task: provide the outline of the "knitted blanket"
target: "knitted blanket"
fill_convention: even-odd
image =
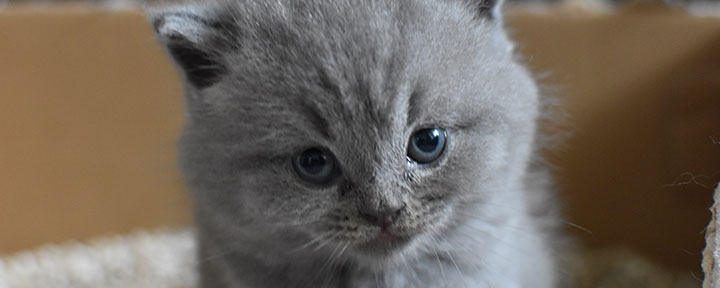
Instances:
[[[129,287],[138,288],[190,288],[195,286],[197,278],[194,254],[195,244],[192,229],[187,228],[176,230],[163,230],[148,232],[138,232],[127,235],[101,238],[82,243],[73,243],[47,246],[0,258],[0,288],[94,288],[98,287],[111,288]],[[698,287],[698,281],[689,277],[683,277],[683,273],[673,273],[624,249],[605,249],[594,251],[583,251],[570,259],[572,270],[566,275],[570,284],[566,287],[581,288],[683,288]],[[712,262],[720,253],[712,247],[713,252],[708,255],[710,270],[718,270]],[[713,222],[707,243],[713,243],[715,227]],[[711,285],[709,280],[704,287],[720,287]]]
[[[23,252],[4,258],[0,258],[0,288],[43,288],[47,287],[62,288],[123,288],[127,287],[148,288],[183,288],[192,287],[196,280],[194,254],[194,240],[191,229],[172,231],[138,232],[131,235],[101,238],[84,243],[74,243],[48,246],[31,251]]]

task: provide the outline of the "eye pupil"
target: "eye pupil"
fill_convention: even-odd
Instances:
[[[299,161],[299,165],[303,167],[305,171],[309,174],[319,174],[323,169],[327,162],[327,156],[323,152],[318,149],[309,149],[303,153],[300,157]]]
[[[327,184],[336,174],[334,158],[330,153],[323,149],[319,148],[310,148],[300,153],[293,158],[293,166],[298,176],[305,181],[317,184]]]
[[[407,154],[410,160],[422,164],[430,163],[438,159],[443,152],[447,141],[447,133],[444,129],[438,128],[431,128],[429,129],[423,129],[416,132],[411,138],[411,142],[408,146],[408,150]]]
[[[438,129],[434,129],[430,130],[425,130],[421,133],[416,134],[414,138],[415,144],[419,150],[429,153],[433,152],[437,147],[440,141],[439,142],[440,133]]]

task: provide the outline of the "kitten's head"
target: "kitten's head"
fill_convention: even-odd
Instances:
[[[402,253],[412,254],[472,215],[490,218],[504,216],[501,206],[486,204],[513,198],[525,169],[533,136],[537,105],[537,90],[525,69],[514,61],[510,42],[504,36],[494,0],[410,0],[256,1],[246,0],[166,9],[150,13],[156,32],[185,78],[187,119],[180,152],[182,170],[193,193],[200,228],[228,241],[273,235],[278,241],[311,240],[304,248],[313,249],[320,245],[343,249],[347,255],[372,262],[387,261]]]

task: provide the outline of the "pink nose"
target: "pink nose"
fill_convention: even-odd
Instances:
[[[362,218],[371,224],[375,225],[382,228],[382,230],[387,230],[391,226],[394,221],[400,214],[403,210],[404,206],[399,208],[392,208],[380,210],[372,209],[360,209],[359,213]]]

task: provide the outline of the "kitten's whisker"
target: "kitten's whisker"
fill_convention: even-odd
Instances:
[[[439,266],[440,270],[443,280],[443,287],[447,287],[447,281],[442,263],[442,262],[439,256],[437,249],[438,244],[435,238],[431,236],[427,238],[434,242],[434,245],[431,245],[432,248],[434,252],[437,262]]]
[[[443,252],[445,252],[453,264],[456,269],[456,270],[461,277],[462,279],[463,287],[467,287],[467,284],[465,280],[466,280],[464,275],[461,271],[457,263],[454,259],[451,252],[447,250]],[[449,241],[441,234],[436,234],[441,238],[442,238],[445,243],[449,243]]]
[[[473,261],[468,261],[473,267],[476,271],[481,272],[489,273],[489,271],[497,270],[497,265],[493,266],[488,264],[483,258],[473,257]],[[488,249],[481,253],[492,253],[497,256],[505,262],[508,266],[512,266],[513,264],[510,259],[507,258],[492,249]],[[478,250],[473,250],[466,247],[459,247],[463,250],[470,255],[474,255],[478,254]],[[500,275],[500,277],[504,278],[509,282],[513,282],[513,279],[506,275],[502,273],[491,273]],[[495,242],[500,244],[509,245],[496,236],[495,235],[491,235],[495,239],[500,240]],[[493,287],[496,285],[492,285],[487,278],[480,278],[485,282],[488,287]],[[461,233],[472,239],[474,235],[467,234],[464,230],[459,233]],[[474,261],[479,261],[483,266],[485,268],[478,267]],[[507,246],[513,248],[515,246]],[[435,235],[441,236],[436,233]]]
[[[322,287],[327,287],[331,281],[337,268],[340,266],[344,265],[344,260],[342,264],[338,265],[335,264],[335,260],[334,259],[330,265],[331,267],[332,265],[332,269],[326,278],[326,282],[325,280]],[[336,259],[340,259],[347,248],[350,244],[350,242],[344,242],[344,246],[343,247],[336,258]]]
[[[409,273],[415,274],[414,273],[410,267],[408,261],[404,252],[401,252],[399,255],[403,262],[406,270]]]
[[[238,251],[239,247],[232,247],[234,248],[230,248],[222,252],[205,257],[204,258],[199,260],[198,262],[199,264],[202,263],[213,260],[217,259],[235,252]]]
[[[291,250],[290,253],[294,253],[305,249],[320,241],[324,239],[328,236],[333,235],[333,233],[327,232],[329,233],[324,233],[314,238],[301,246]],[[335,233],[340,233],[338,232],[337,232]]]
[[[339,232],[335,232],[332,236],[328,238],[322,243],[312,250],[315,252],[319,251],[321,249],[328,244],[335,238],[341,234],[340,230]]]
[[[524,245],[516,246],[518,245],[512,245],[499,236],[489,232],[481,230],[476,227],[472,226],[465,226],[468,228],[473,229],[481,234],[481,237],[490,237],[494,239],[494,243],[498,245],[504,245],[514,250],[518,250],[523,254],[531,254],[535,252]],[[488,249],[484,251],[495,255],[500,257],[497,258],[505,262],[508,266],[512,266],[513,264],[510,259],[500,254],[493,249]],[[468,234],[468,231],[462,230],[456,230],[460,233],[466,236],[471,239],[479,236],[475,235]],[[561,253],[555,249],[549,249],[547,253],[550,253],[558,258],[556,254]],[[536,234],[528,233],[524,233],[516,236],[529,237]],[[502,277],[510,281],[512,280],[506,275],[501,273]],[[478,251],[467,251],[470,253],[475,253]],[[491,266],[485,265],[487,267]]]
[[[466,261],[465,264],[469,264],[477,273],[481,273],[490,269],[491,268],[486,261],[479,257],[475,257],[478,251],[469,248],[464,246],[452,246],[452,248],[458,248],[465,252],[468,255],[472,255],[473,261]],[[486,285],[486,287],[493,287],[487,278],[483,277],[482,280]],[[432,231],[437,233],[434,234],[442,237],[442,234],[437,231]],[[479,264],[487,268],[480,267],[476,261],[480,262]],[[445,238],[445,242],[449,243],[449,241]],[[468,283],[464,282],[462,283],[465,285]],[[468,234],[464,234],[471,238]],[[451,260],[455,261],[451,257]]]
[[[335,247],[321,267],[317,270],[315,274],[312,278],[310,282],[311,285],[319,276],[321,276],[325,269],[331,265],[332,265],[333,259],[335,259],[335,257],[339,257],[339,255],[338,251],[342,250],[343,252],[344,250],[345,249],[340,249],[341,245],[340,245],[335,246]],[[345,245],[346,249],[347,245]]]
[[[589,229],[575,223],[568,221],[561,221],[564,223],[570,226],[578,229],[589,234],[593,234],[593,232]]]
[[[318,221],[299,222],[289,222],[281,223],[283,222],[275,223],[273,224],[279,227],[289,227],[304,226],[314,224],[328,222],[324,220],[316,220]]]

